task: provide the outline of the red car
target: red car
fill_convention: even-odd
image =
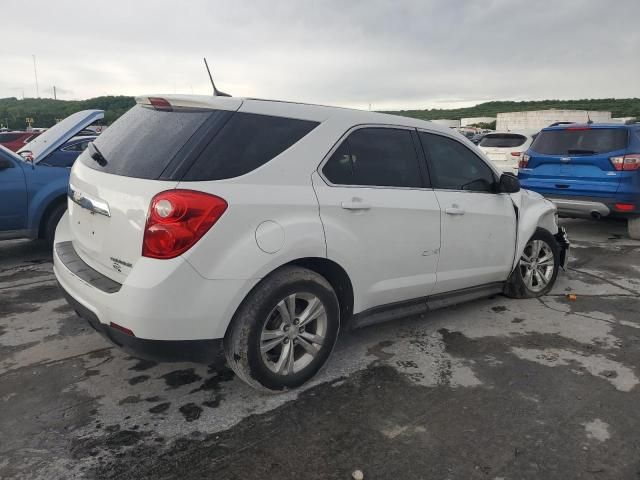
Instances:
[[[12,131],[8,132],[0,132],[0,144],[11,150],[15,152],[21,148],[27,143],[42,133],[41,131]]]

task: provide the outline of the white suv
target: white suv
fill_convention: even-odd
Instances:
[[[408,118],[338,108],[251,99],[188,96],[138,97],[138,104],[107,129],[76,161],[70,176],[68,211],[57,228],[54,249],[54,271],[70,303],[92,326],[116,344],[140,356],[170,360],[209,361],[223,346],[229,366],[250,385],[271,390],[297,387],[313,376],[328,359],[340,328],[360,326],[500,293],[516,297],[534,297],[549,291],[565,258],[568,241],[556,223],[554,204],[533,193],[521,190],[516,177],[500,173],[468,142],[455,133],[431,123]]]

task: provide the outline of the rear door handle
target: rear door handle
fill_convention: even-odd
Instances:
[[[449,215],[463,215],[465,214],[465,210],[460,208],[456,206],[453,206],[445,209],[445,213]]]
[[[372,206],[368,203],[359,198],[355,197],[349,201],[341,202],[341,208],[348,210],[369,210]]]

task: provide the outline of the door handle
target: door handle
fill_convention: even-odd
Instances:
[[[463,215],[465,214],[465,210],[460,208],[456,205],[453,206],[445,209],[445,213],[449,215]]]
[[[349,201],[341,202],[341,208],[348,210],[369,210],[372,206],[368,203],[359,198],[355,197]]]

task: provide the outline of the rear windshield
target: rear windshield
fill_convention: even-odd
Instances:
[[[552,155],[590,155],[604,153],[624,149],[628,146],[628,134],[626,129],[618,128],[592,128],[590,129],[576,129],[542,130],[530,148],[537,153]]]
[[[137,105],[128,111],[101,134],[94,143],[107,162],[102,165],[92,159],[87,152],[80,157],[80,161],[91,168],[108,173],[124,176],[148,179],[157,179],[191,137],[213,113],[209,110],[193,111],[161,111]]]
[[[0,143],[5,142],[12,142],[19,139],[25,135],[22,133],[0,133]]]
[[[159,111],[151,108],[136,106],[127,112],[95,140],[94,144],[106,160],[106,164],[102,165],[92,159],[87,152],[80,157],[80,161],[91,168],[108,173],[137,178],[193,181],[226,179],[245,174],[264,164],[290,147],[317,126],[317,122],[246,113],[236,113],[219,110]]]
[[[478,145],[482,147],[489,147],[508,148],[517,147],[522,145],[527,141],[527,137],[517,134],[510,134],[506,133],[504,134],[489,134],[482,138]]]

